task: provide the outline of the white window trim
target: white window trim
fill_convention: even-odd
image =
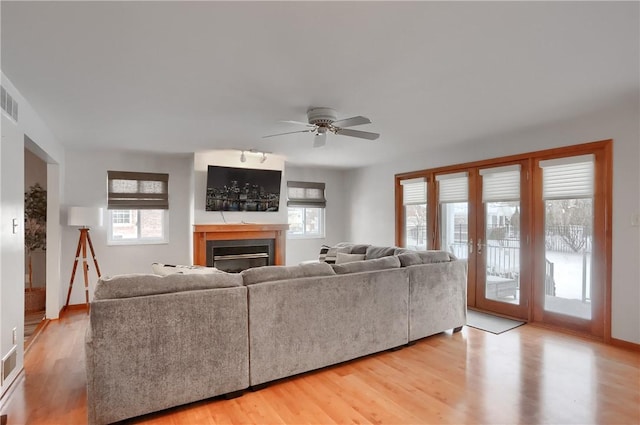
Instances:
[[[113,231],[112,215],[111,212],[117,210],[107,210],[107,246],[136,245],[160,245],[169,243],[169,237],[168,233],[169,229],[169,217],[168,210],[161,210],[163,213],[163,238],[148,238],[142,239],[138,238],[134,239],[112,239]],[[140,210],[134,209],[134,211],[138,211],[138,215]],[[138,227],[138,231],[140,231],[139,226]]]

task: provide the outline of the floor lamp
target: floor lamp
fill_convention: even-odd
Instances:
[[[82,263],[85,291],[86,306],[89,307],[89,289],[87,251],[87,243],[88,243],[92,259],[94,263],[98,278],[102,277],[95,254],[89,231],[91,227],[102,226],[102,208],[84,207],[69,207],[68,212],[68,226],[74,226],[79,228],[80,233],[72,271],[65,305],[65,309],[68,307],[77,268],[81,253],[82,255]]]

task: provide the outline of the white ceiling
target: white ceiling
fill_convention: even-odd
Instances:
[[[578,2],[188,2],[1,2],[1,62],[2,70],[28,100],[64,145],[73,148],[106,148],[169,152],[191,152],[223,148],[257,149],[282,154],[290,163],[354,168],[409,154],[575,116],[605,107],[639,92],[639,2]],[[313,150],[311,134],[291,135],[262,140],[262,135],[299,129],[278,120],[306,121],[306,109],[311,106],[335,107],[340,119],[364,114],[374,123],[355,128],[382,134],[376,142],[337,136],[330,137],[326,147]]]

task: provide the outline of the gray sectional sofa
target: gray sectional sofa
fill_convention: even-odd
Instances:
[[[249,269],[239,274],[216,272],[210,274],[126,275],[100,279],[96,288],[85,342],[89,417],[90,424],[109,423],[220,395],[231,394],[272,381],[407,344],[418,339],[450,329],[459,330],[466,322],[466,264],[441,251],[414,252],[395,248],[367,247],[364,260],[341,264],[315,263],[296,266],[271,266]],[[347,255],[352,247],[362,251],[362,245],[345,245],[339,248]]]

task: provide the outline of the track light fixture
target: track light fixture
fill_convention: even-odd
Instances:
[[[241,153],[240,160],[242,163],[246,162],[246,158],[245,153],[243,150]]]
[[[262,154],[262,158],[260,159],[260,163],[264,163],[266,160],[267,159],[266,154],[264,151]]]

